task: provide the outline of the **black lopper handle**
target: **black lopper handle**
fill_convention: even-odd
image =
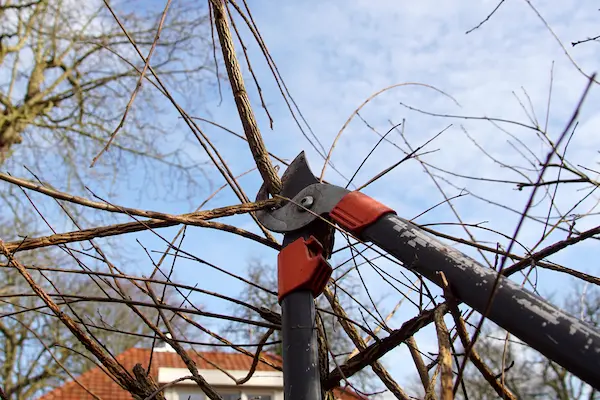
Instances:
[[[317,332],[315,319],[316,313],[313,293],[307,290],[302,290],[289,293],[281,302],[282,310],[283,365],[284,387],[284,400],[321,400],[321,388],[318,351]]]
[[[594,328],[565,313],[536,295],[504,277],[500,277],[499,285],[496,289],[493,302],[486,316],[491,320],[544,355],[562,366],[596,389],[600,390],[600,333]],[[362,231],[361,238],[372,242],[403,262],[404,266],[419,273],[441,287],[439,271],[444,273],[454,294],[460,300],[479,312],[484,313],[495,282],[498,276],[496,271],[485,267],[462,253],[427,234],[413,224],[393,214],[386,214]]]

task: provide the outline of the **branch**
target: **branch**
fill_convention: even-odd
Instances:
[[[235,50],[223,0],[210,0],[211,5],[226,67],[233,93],[235,101],[249,146],[259,171],[265,183],[270,194],[275,195],[280,193],[282,186],[281,181],[277,173],[270,160],[251,107],[249,98],[247,93],[239,64],[235,54]]]
[[[517,398],[510,392],[508,388],[498,381],[495,375],[487,366],[476,350],[473,347],[469,357],[474,366],[478,369],[484,378],[502,399],[511,400],[517,400]],[[463,348],[468,348],[471,344],[466,326],[464,321],[457,306],[453,304],[450,307],[450,311],[455,323],[456,328],[459,337],[462,343]]]
[[[434,312],[434,319],[438,341],[439,348],[438,361],[440,365],[441,373],[441,383],[440,396],[441,400],[449,400],[453,399],[452,368],[452,358],[451,349],[448,330],[443,318],[446,310],[442,310],[438,308]]]
[[[19,272],[35,293],[51,310],[56,316],[86,348],[89,351],[100,361],[115,378],[120,385],[131,393],[137,399],[144,398],[148,395],[156,390],[156,384],[152,385],[147,381],[133,379],[124,367],[108,356],[103,348],[98,343],[94,341],[80,328],[70,316],[63,312],[44,290],[33,279],[33,278],[22,264],[16,260],[0,239],[0,251]],[[159,400],[165,398],[161,396]]]
[[[19,4],[10,4],[2,5],[0,6],[0,10],[15,9],[19,10],[22,9],[34,6],[39,4],[43,1],[41,0],[37,0],[31,2]]]
[[[330,390],[339,385],[341,379],[350,377],[382,357],[421,329],[433,321],[434,314],[437,309],[441,309],[444,313],[447,312],[447,305],[443,303],[432,309],[423,311],[419,315],[405,322],[399,329],[395,330],[387,337],[378,342],[371,345],[351,359],[331,372],[323,382],[323,389]]]
[[[405,342],[408,347],[414,362],[420,378],[422,384],[425,391],[427,391],[430,381],[428,373],[427,368],[419,351],[416,341],[413,337],[409,337]]]
[[[338,320],[346,333],[359,351],[365,350],[367,346],[365,340],[360,335],[354,325],[350,323],[347,314],[334,294],[327,286],[324,290],[324,294],[329,302],[334,313],[344,318],[338,317]],[[399,399],[404,399],[408,400],[409,396],[402,389],[393,379],[389,373],[379,361],[374,361],[371,365],[371,367],[376,374],[390,391]]]
[[[7,174],[0,172],[0,180],[2,180],[47,195],[56,199],[63,200],[88,207],[110,212],[126,214],[132,216],[136,216],[159,219],[161,220],[180,221],[180,223],[186,223],[193,219],[208,220],[243,213],[259,210],[277,205],[277,200],[269,200],[223,207],[205,211],[201,211],[179,215],[173,215],[160,212],[137,209],[110,204],[106,202],[100,202],[73,195],[53,189],[47,186],[34,183],[25,179],[17,178]]]
[[[593,37],[589,37],[589,38],[574,42],[571,43],[574,48],[576,45],[591,41],[594,41],[600,39],[600,35]]]
[[[509,276],[517,272],[522,270],[540,260],[560,251],[569,246],[594,236],[595,235],[600,234],[600,226],[588,230],[581,233],[579,236],[570,238],[553,244],[506,268],[502,272],[505,276]],[[563,272],[568,269],[563,267],[565,269],[553,268],[549,268]],[[593,283],[600,283],[600,279]]]
[[[276,243],[252,233],[236,227],[218,222],[210,222],[205,220],[263,209],[276,203],[276,200],[268,200],[257,203],[248,203],[237,206],[230,206],[202,212],[180,215],[172,215],[153,212],[156,217],[161,217],[161,219],[154,218],[149,220],[118,224],[63,233],[11,242],[5,244],[9,252],[17,252],[56,245],[83,241],[95,238],[112,236],[153,229],[174,226],[180,224],[218,229],[237,234],[278,250],[280,246]]]

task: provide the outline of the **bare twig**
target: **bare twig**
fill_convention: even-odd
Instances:
[[[124,124],[129,111],[141,87],[153,53],[159,40],[160,36],[168,10],[172,0],[167,0],[159,22],[154,40],[146,58],[144,66],[141,72],[135,88],[126,107],[123,115],[118,125],[111,135],[108,141],[101,151],[93,159],[90,167],[93,167],[102,154],[109,149],[110,146],[117,134]],[[108,6],[107,0],[104,0],[105,4]]]
[[[504,2],[506,0],[501,0],[496,6],[488,15],[485,19],[481,21],[478,25],[472,28],[464,33],[468,34],[478,29],[492,17]]]

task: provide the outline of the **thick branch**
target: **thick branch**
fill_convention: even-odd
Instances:
[[[328,287],[325,287],[324,293],[332,308],[335,314],[339,316],[338,320],[346,333],[350,338],[359,351],[363,351],[367,346],[365,340],[360,335],[354,325],[350,323],[347,314],[335,296]],[[376,374],[390,391],[399,399],[409,399],[409,397],[392,377],[379,361],[374,361],[371,365],[371,367]]]
[[[444,302],[433,309],[424,311],[417,316],[405,322],[399,329],[395,330],[387,337],[378,342],[374,343],[339,367],[332,371],[323,382],[323,389],[328,390],[337,387],[343,378],[347,378],[355,374],[382,357],[421,329],[433,321],[435,310],[440,309],[445,313],[447,310],[447,305]]]
[[[273,165],[272,165],[255,118],[245,86],[240,66],[238,62],[223,0],[211,0],[211,5],[220,42],[226,68],[231,85],[235,101],[249,146],[256,163],[259,171],[269,191],[272,195],[279,194],[281,190],[282,184],[280,179]]]
[[[227,231],[249,238],[275,249],[279,249],[279,245],[255,234],[230,225],[205,220],[258,210],[274,204],[277,200],[270,200],[262,202],[242,204],[238,206],[230,206],[202,212],[179,215],[172,215],[152,212],[158,218],[135,222],[118,224],[63,233],[5,243],[6,248],[11,252],[16,252],[51,246],[88,240],[95,238],[112,236],[152,229],[174,226],[178,224],[205,227]]]

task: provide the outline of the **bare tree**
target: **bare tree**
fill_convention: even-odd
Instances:
[[[140,75],[146,68],[131,43],[153,62],[151,68],[173,90],[178,90],[184,98],[197,100],[208,75],[210,44],[206,34],[208,25],[205,11],[192,2],[175,2],[166,10],[158,9],[140,13],[135,11],[135,2],[125,0],[114,3],[113,8],[127,29],[126,35],[106,6],[99,0],[84,3],[70,0],[8,1],[0,5],[0,66],[4,72],[0,78],[0,161],[5,169],[16,171],[24,164],[37,171],[51,170],[65,182],[81,185],[89,174],[88,166],[94,161],[94,173],[110,179],[116,168],[135,168],[142,175],[151,167],[152,175],[140,187],[154,184],[162,189],[181,183],[192,190],[202,176],[201,163],[190,158],[185,150],[185,139],[167,134],[173,130],[155,119],[149,120],[148,116],[166,112],[150,74]],[[161,41],[154,41],[159,34]]]
[[[247,213],[257,222],[254,212],[279,206],[282,181],[272,160],[285,161],[266,150],[235,48],[239,44],[266,114],[270,117],[238,23],[243,25],[265,60],[294,119],[302,120],[245,2],[209,0],[209,13],[245,135],[236,135],[247,142],[255,165],[272,198],[252,203],[227,164],[170,91],[162,75],[177,83],[182,61],[170,57],[190,41],[171,39],[167,33],[170,0],[150,26],[131,17],[131,27],[121,23],[126,6],[86,9],[95,18],[71,19],[69,24],[59,23],[63,2],[40,1],[4,7],[3,16],[12,30],[6,35],[7,57],[17,79],[25,75],[20,92],[8,85],[3,100],[6,118],[2,122],[2,146],[5,156],[24,147],[19,141],[46,151],[44,140],[57,134],[66,144],[54,154],[32,160],[39,170],[41,160],[70,159],[64,148],[75,142],[76,158],[100,165],[115,149],[132,155],[140,137],[159,140],[160,126],[148,128],[142,109],[136,118],[135,91],[122,89],[121,76],[133,84],[147,82],[169,101],[240,202],[204,211],[204,201],[196,211],[177,215],[160,211],[122,206],[79,196],[2,173],[0,178],[11,185],[7,197],[21,188],[101,214],[119,215],[128,221],[84,228],[78,225],[71,230],[22,236],[9,232],[0,243],[4,266],[25,282],[19,288],[22,300],[32,298],[26,313],[35,313],[37,304],[78,343],[104,368],[105,372],[136,399],[163,398],[162,390],[139,363],[131,373],[115,360],[98,331],[111,331],[102,310],[92,323],[90,309],[76,309],[74,301],[122,305],[148,328],[152,338],[160,338],[171,345],[186,365],[196,386],[212,400],[222,398],[200,374],[189,354],[195,350],[176,321],[219,344],[279,369],[262,354],[263,345],[282,326],[274,295],[274,275],[261,274],[262,265],[250,270],[248,277],[238,276],[181,247],[185,228],[172,240],[165,239],[157,230],[178,225],[225,231],[279,251],[282,245],[259,223],[260,234],[229,223],[224,217]],[[589,79],[572,113],[555,132],[548,129],[550,94],[546,106],[546,123],[520,102],[528,121],[434,112],[401,102],[408,118],[430,118],[466,122],[431,133],[427,139],[411,137],[405,121],[395,123],[383,134],[360,114],[370,101],[385,92],[414,84],[450,98],[442,91],[425,84],[401,83],[376,91],[353,112],[338,133],[329,150],[320,152],[325,161],[319,177],[323,178],[337,143],[355,117],[377,136],[373,149],[358,165],[353,177],[342,182],[348,186],[380,143],[392,144],[399,152],[398,160],[356,188],[363,190],[408,160],[417,164],[439,192],[441,201],[426,206],[410,219],[424,231],[463,248],[484,265],[486,273],[518,279],[520,283],[536,291],[531,274],[541,268],[598,285],[599,278],[553,261],[552,256],[581,242],[597,240],[600,228],[594,224],[598,201],[592,196],[598,187],[597,172],[569,159],[567,150],[588,93],[594,88],[595,76],[580,70]],[[426,399],[450,399],[467,388],[463,380],[471,362],[496,395],[508,399],[530,395],[510,392],[521,383],[502,378],[510,369],[505,357],[518,354],[508,347],[498,372],[497,356],[481,357],[486,315],[477,314],[452,293],[454,283],[438,273],[435,288],[419,274],[410,261],[400,262],[343,232],[333,253],[341,259],[320,303],[319,347],[324,397],[341,384],[355,387],[353,377],[370,368],[384,387],[400,400],[411,398],[380,361],[390,351],[407,344]],[[166,244],[159,262],[148,256],[153,271],[150,277],[128,276],[103,250],[95,239],[147,231]],[[173,281],[170,273],[181,256],[202,264],[254,288],[239,299]],[[487,163],[495,166],[498,176],[478,176],[479,170],[455,171],[439,166],[435,158],[427,157],[432,142],[440,141],[450,128]],[[61,282],[55,276],[67,272],[65,268],[35,267],[47,248],[59,249],[75,262],[89,285],[95,284],[103,295],[79,295],[52,282]],[[516,217],[516,227],[502,232],[462,219],[454,200],[467,196],[478,205]],[[464,188],[470,180],[528,193],[523,208],[501,202],[488,192],[477,193]],[[478,123],[506,138],[515,152],[498,155],[490,153],[469,125]],[[232,315],[204,310],[189,300],[189,293],[202,293],[239,306]],[[82,133],[61,123],[74,121],[78,130],[88,109],[85,125],[103,132],[95,147],[79,146],[78,140],[89,140],[89,130]],[[177,37],[196,38],[188,29],[204,19],[184,20],[198,15],[183,9],[181,26],[171,22]],[[431,221],[421,224],[420,218],[438,207],[448,207],[456,221]],[[19,35],[23,36],[32,61],[30,74],[18,69]],[[418,343],[420,331],[433,333],[438,350],[423,352]],[[558,395],[564,372],[552,365],[543,371],[558,389],[551,389]],[[64,33],[65,28],[77,41],[39,42],[53,31]],[[523,244],[519,235],[526,222],[538,228],[535,239]],[[231,342],[230,320],[252,343]],[[108,45],[96,41],[98,29],[116,50],[104,53]],[[574,194],[558,206],[558,187]],[[382,302],[378,294],[385,290],[394,295],[392,304]],[[81,52],[61,58],[67,48],[80,49],[71,43],[81,43]],[[165,256],[174,259],[169,273],[161,269]],[[15,387],[18,381],[13,370],[5,385]],[[82,242],[90,246],[75,253],[71,245]],[[81,8],[68,8],[65,15],[78,17]],[[100,271],[91,270],[84,261],[97,261]],[[377,276],[376,288],[364,277],[367,273]],[[86,182],[76,167],[72,172],[81,184]],[[408,304],[399,317],[395,310],[404,301]],[[580,229],[582,221],[592,221],[592,228]],[[169,168],[183,165],[166,157]],[[164,166],[165,158],[157,155],[152,159]],[[96,83],[109,81],[99,92]],[[215,330],[204,319],[218,322]],[[309,141],[318,150],[317,136]],[[171,299],[162,289],[177,293]],[[443,231],[449,225],[461,231]],[[133,40],[129,30],[141,37]],[[67,163],[63,173],[74,166]],[[15,153],[4,162],[15,160]]]
[[[128,29],[126,34],[102,1],[82,2],[66,0],[9,1],[0,3],[0,110],[0,164],[6,171],[21,172],[23,163],[33,171],[52,171],[61,182],[81,188],[90,175],[89,166],[105,147],[109,149],[97,161],[92,174],[111,178],[120,168],[136,168],[142,177],[150,168],[145,187],[152,181],[162,187],[186,184],[186,192],[174,190],[168,194],[188,196],[201,181],[203,164],[189,158],[183,145],[158,138],[167,136],[168,130],[158,121],[148,121],[148,115],[165,111],[154,93],[160,93],[152,79],[140,75],[145,66],[132,45],[133,41],[152,62],[152,70],[182,95],[197,98],[207,77],[207,51],[210,47],[205,35],[208,25],[206,12],[190,2],[177,2],[168,10],[135,11],[135,2],[121,1],[113,5]],[[39,299],[26,294],[28,286],[18,272],[8,268],[4,258],[0,275],[3,280],[0,329],[0,357],[3,365],[0,381],[7,397],[13,399],[31,398],[94,365],[93,356],[54,316]],[[152,344],[152,330],[123,303],[105,303],[111,297],[122,297],[101,278],[80,274],[89,268],[83,260],[74,264],[73,273],[51,271],[73,265],[74,252],[64,248],[56,250],[28,253],[23,260],[35,278],[49,293],[62,294],[56,299],[64,312],[71,315],[115,355],[137,344]],[[26,214],[28,205],[21,192],[4,186],[0,196],[2,215],[1,238],[7,240],[38,234],[46,227]],[[129,284],[128,295],[139,300],[141,296]],[[118,322],[126,320],[132,323],[123,331]],[[87,260],[87,264],[97,267],[97,263]]]

